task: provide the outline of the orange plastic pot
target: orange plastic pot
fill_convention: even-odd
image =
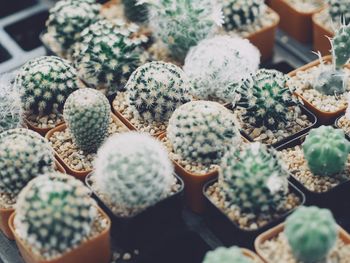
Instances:
[[[261,248],[263,243],[276,237],[280,233],[284,231],[285,224],[283,223],[263,233],[256,238],[255,243],[254,245],[258,255],[262,258],[264,263],[269,263],[269,259],[265,256],[263,251]],[[339,237],[346,245],[350,244],[350,236],[344,229],[339,226],[338,225],[339,233]]]
[[[50,131],[55,128],[40,128],[36,126],[31,122],[29,120],[25,119],[25,122],[29,129],[34,131],[38,133],[43,136],[44,136]],[[55,126],[56,127],[57,127],[63,123],[63,122],[60,123]]]
[[[285,0],[269,0],[269,6],[278,13],[281,19],[279,27],[288,34],[295,39],[302,43],[308,43],[312,41],[313,32],[312,17],[315,13],[319,12],[325,7],[323,6],[317,9],[312,12],[299,12]]]
[[[253,252],[247,249],[243,248],[242,249],[243,255],[253,260],[254,263],[260,263],[260,262],[262,263],[262,261],[260,257]]]
[[[111,222],[108,216],[98,207],[99,213],[100,213],[107,223],[106,229],[96,236],[87,241],[83,243],[78,247],[62,255],[57,258],[50,260],[46,260],[35,254],[34,255],[32,251],[22,239],[16,234],[14,224],[15,213],[13,213],[9,219],[9,225],[11,230],[14,234],[15,239],[21,255],[26,263],[109,263],[111,258],[110,230],[111,226]]]
[[[332,52],[330,52],[331,48],[331,44],[328,38],[332,38],[334,35],[334,33],[326,28],[322,24],[318,23],[317,19],[315,19],[316,15],[316,14],[312,16],[313,26],[313,48],[315,52],[319,51],[324,56],[328,55]]]

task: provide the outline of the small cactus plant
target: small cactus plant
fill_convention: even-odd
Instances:
[[[130,21],[138,23],[142,23],[147,21],[148,17],[148,13],[147,6],[145,5],[139,5],[137,0],[122,0],[122,1],[124,8],[124,13],[125,15]]]
[[[25,111],[41,115],[47,115],[51,113],[57,113],[61,111],[68,96],[78,88],[78,82],[76,70],[69,64],[69,62],[60,58],[52,56],[44,56],[29,61],[20,69],[16,77],[16,84],[19,90],[23,107]]]
[[[313,174],[317,175],[326,176],[331,176],[335,174],[339,173],[343,171],[347,162],[348,157],[350,150],[350,144],[345,137],[344,131],[340,129],[335,129],[330,126],[323,126],[312,130],[306,138],[302,146],[303,147],[304,155],[309,167]]]
[[[350,2],[347,0],[328,0],[329,8],[328,7],[329,12],[329,16],[330,15],[333,22],[339,22],[343,21],[346,23],[350,23],[350,12],[349,14],[350,6]]]
[[[175,109],[185,103],[190,102],[189,90],[190,92],[190,85],[188,80],[181,68],[170,63],[160,62],[150,62],[138,68],[131,76],[126,86],[127,94],[131,107],[145,120],[150,122],[155,121],[161,122],[168,121]]]
[[[16,214],[14,222],[15,230],[19,237],[25,241],[35,253],[41,256],[56,256],[64,253],[74,248],[90,235],[93,223],[97,220],[97,210],[95,202],[89,195],[89,190],[78,180],[73,177],[54,172],[48,173],[33,180],[23,189],[19,195],[16,207]]]
[[[260,53],[249,41],[240,38],[225,36],[217,36],[213,38],[204,40],[196,46],[192,48],[185,59],[184,70],[188,76],[193,86],[192,93],[195,98],[206,100],[217,100],[227,102],[231,102],[234,95],[234,85],[241,86],[243,80],[249,77],[251,73],[255,73],[258,68],[260,60]]]
[[[236,120],[233,113],[218,103],[206,101],[193,101],[180,106],[171,116],[167,130],[167,136],[173,147],[175,153],[185,160],[191,161],[207,165],[212,164],[218,164],[225,152],[227,147],[239,139],[240,135],[237,126]]]
[[[111,116],[111,111],[108,99],[102,94],[94,89],[84,88],[85,89],[80,89],[72,93],[68,98],[64,106],[64,118],[71,133],[74,141],[80,149],[88,153],[95,153],[97,150],[107,137],[109,124]]]
[[[242,145],[241,149],[232,146],[223,158],[220,166],[219,179],[219,183],[220,187],[225,194],[227,200],[230,204],[238,206],[243,212],[247,212],[256,215],[263,213],[268,213],[276,211],[286,200],[288,189],[288,174],[278,156],[276,151],[272,149],[268,149],[267,146],[257,142],[257,143]]]
[[[330,211],[326,209],[321,209],[317,207],[299,207],[292,215],[287,218],[284,232],[294,255],[297,260],[307,263],[323,262],[331,250],[335,245],[338,235],[337,224]]]
[[[220,247],[212,251],[207,252],[202,263],[254,263],[251,259],[247,257],[243,254],[241,249],[237,247],[232,247],[228,248],[222,247]]]
[[[132,216],[154,205],[169,195],[174,182],[173,171],[173,167],[168,157],[166,150],[159,141],[146,134],[131,132],[112,136],[108,139],[103,146],[99,149],[95,164],[95,175],[97,189],[115,206],[119,208],[117,212],[119,216]]]
[[[30,180],[40,175],[41,175],[54,170],[54,158],[53,151],[48,141],[37,133],[28,129],[16,128],[0,133],[0,192],[9,194],[16,196]]]
[[[349,45],[350,41],[350,21],[349,24],[345,25],[345,24],[340,27],[336,32],[334,37],[331,42],[332,42],[332,51],[335,61],[334,60],[335,66],[336,68],[340,68],[349,62],[350,58],[350,49]],[[350,1],[349,3],[349,9],[350,7]]]

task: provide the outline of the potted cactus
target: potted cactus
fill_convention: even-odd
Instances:
[[[59,173],[48,173],[33,180],[23,189],[19,195],[16,207],[16,213],[11,216],[9,222],[21,254],[26,263],[47,263],[51,262],[60,263],[109,263],[111,255],[109,234],[110,230],[110,220],[106,214],[100,209],[89,195],[89,191],[80,181],[69,176],[63,175]]]
[[[212,251],[210,251],[206,254],[202,263],[233,263],[231,262],[240,263],[262,263],[261,259],[255,254],[247,249],[243,249],[236,247],[224,248],[226,247],[220,247]]]
[[[287,218],[286,222],[261,234],[255,241],[255,247],[260,257],[267,263],[292,262],[303,262],[307,263],[322,262],[345,262],[349,259],[350,247],[350,237],[336,222],[332,214],[329,210],[316,207],[301,207]]]

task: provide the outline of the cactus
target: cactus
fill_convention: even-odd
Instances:
[[[131,132],[112,136],[108,139],[98,152],[95,164],[95,175],[97,189],[110,200],[110,203],[119,208],[118,216],[129,216],[134,215],[154,205],[166,197],[171,193],[171,188],[174,181],[172,165],[166,150],[159,141],[146,134]]]
[[[300,207],[290,216],[286,220],[284,232],[294,255],[297,259],[303,262],[308,263],[323,262],[326,258],[330,251],[335,245],[338,234],[337,225],[330,211],[326,209],[321,209],[317,207]]]
[[[85,89],[81,89],[74,92],[69,96],[64,106],[64,118],[76,144],[80,149],[88,153],[94,153],[104,141],[108,134],[109,121],[111,116],[110,112],[111,112],[109,101],[105,96],[98,91],[86,88]]]
[[[290,88],[286,87],[287,77],[282,73],[276,70],[271,70],[261,69],[254,75],[246,80],[242,85],[235,88],[235,96],[233,100],[233,105],[244,109],[242,116],[244,122],[246,122],[255,127],[260,127],[264,126],[271,130],[283,129],[290,119],[289,107],[297,105],[297,101]]]
[[[138,5],[138,1],[136,0],[122,0],[122,1],[124,8],[124,13],[125,15],[130,21],[138,23],[142,23],[148,20],[148,13],[147,6],[145,5]]]
[[[218,164],[225,152],[227,147],[233,143],[240,137],[235,118],[233,113],[218,103],[206,101],[193,101],[180,106],[171,116],[167,130],[167,136],[172,145],[174,150],[181,158],[203,164]]]
[[[219,177],[219,183],[220,187],[225,194],[227,200],[230,204],[238,206],[243,212],[251,213],[255,215],[263,213],[268,213],[276,211],[286,200],[288,189],[288,173],[280,159],[277,152],[273,149],[269,149],[263,144],[257,142],[255,143],[242,145],[241,149],[232,146],[223,158],[220,166]]]
[[[189,102],[190,100],[189,94],[190,86],[189,82],[182,69],[172,64],[163,62],[150,62],[138,68],[131,76],[126,86],[127,94],[131,107],[144,119],[150,122],[155,121],[168,121],[175,109],[185,103]]]
[[[62,254],[74,248],[90,235],[93,223],[97,220],[97,211],[95,202],[89,195],[89,190],[78,180],[73,177],[54,172],[48,173],[33,180],[24,188],[19,195],[16,207],[16,216],[14,222],[16,232],[27,244],[35,253],[42,256]]]
[[[78,83],[77,74],[74,68],[69,63],[69,62],[60,58],[52,56],[44,56],[29,61],[20,69],[16,77],[16,84],[18,87],[20,92],[22,104],[25,111],[31,112],[39,115],[44,114],[57,113],[61,111],[67,98],[74,90],[78,89]]]
[[[331,176],[338,173],[342,172],[345,168],[350,150],[350,144],[345,137],[344,131],[340,129],[335,129],[330,126],[323,126],[312,130],[306,138],[302,146],[303,148],[305,158],[312,173],[316,175],[327,176]]]
[[[182,62],[190,48],[197,45],[198,42],[213,34],[218,27],[223,23],[222,13],[220,9],[221,7],[217,1],[207,0],[155,0],[139,0],[139,3],[147,3],[148,5],[150,16],[150,26],[157,37],[166,45],[169,52],[172,57],[180,62]]]
[[[266,6],[264,0],[223,0],[223,11],[225,24],[224,22],[224,28],[228,31],[239,29],[245,26],[253,24],[264,12],[266,10]]]
[[[232,247],[228,248],[222,247],[220,247],[212,251],[207,252],[202,263],[254,263],[251,259],[247,257],[243,254],[241,249],[237,247]]]
[[[343,21],[346,23],[350,23],[350,12],[349,14],[350,6],[350,2],[347,0],[328,0],[329,7],[328,10],[330,16],[333,22],[338,22]]]
[[[345,24],[340,27],[335,33],[334,37],[331,41],[332,47],[332,51],[334,59],[335,67],[338,69],[342,67],[346,64],[349,63],[350,57],[350,46],[349,48],[350,40],[350,21],[349,24],[345,25]],[[349,9],[350,7],[350,1],[349,3]]]
[[[140,45],[148,39],[145,37],[135,39],[131,39],[131,35],[138,29],[134,26],[128,26],[122,21],[115,21],[115,23],[105,20],[101,20],[84,30],[81,34],[81,42],[76,45],[73,55],[74,64],[78,71],[79,77],[85,81],[90,87],[99,89],[104,91],[105,95],[113,95],[118,91],[122,90],[132,72],[141,64],[141,54]]]
[[[53,151],[48,141],[35,132],[21,128],[17,128],[0,133],[0,192],[13,195],[17,195],[30,180],[38,176],[54,170],[54,158]]]
[[[260,56],[259,52],[248,40],[227,36],[217,36],[213,38],[201,41],[196,47],[192,48],[185,59],[184,70],[188,76],[193,86],[192,92],[194,97],[205,100],[220,100],[226,102],[231,102],[234,95],[234,86],[240,86],[243,80],[247,78],[258,69]]]

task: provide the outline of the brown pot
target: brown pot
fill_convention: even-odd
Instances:
[[[97,236],[83,243],[78,247],[62,255],[57,258],[50,260],[46,260],[35,254],[31,250],[23,240],[16,234],[14,224],[15,213],[12,214],[9,220],[9,225],[11,229],[14,234],[15,239],[21,255],[26,263],[109,263],[111,258],[110,231],[111,226],[111,222],[109,218],[103,211],[103,210],[97,207],[103,218],[107,221],[107,225],[106,229]]]
[[[262,244],[266,241],[274,238],[280,233],[284,230],[285,224],[283,223],[263,233],[256,238],[254,246],[257,253],[263,260],[265,263],[269,263],[269,259],[265,257],[263,252],[261,249]],[[338,225],[339,233],[339,238],[346,244],[350,244],[350,235],[343,229],[339,226]]]
[[[40,128],[36,126],[32,123],[29,120],[25,119],[25,122],[29,129],[34,131],[38,133],[43,136],[44,136],[51,130],[55,128]],[[56,127],[60,126],[63,122],[60,123],[55,126]]]
[[[320,12],[324,7],[324,6],[312,12],[300,12],[294,9],[294,7],[290,5],[287,1],[283,0],[269,0],[269,6],[278,13],[281,19],[280,24],[280,28],[292,37],[302,43],[308,43],[312,41],[312,16],[316,13]]]
[[[243,248],[241,248],[242,251],[244,256],[245,256],[253,260],[254,263],[261,263],[259,262],[263,263],[260,257],[253,252],[247,249]]]
[[[312,16],[313,26],[313,48],[315,52],[319,51],[324,56],[331,54],[331,44],[328,38],[332,38],[334,36],[334,32],[330,31],[315,19],[316,15],[316,14]]]

